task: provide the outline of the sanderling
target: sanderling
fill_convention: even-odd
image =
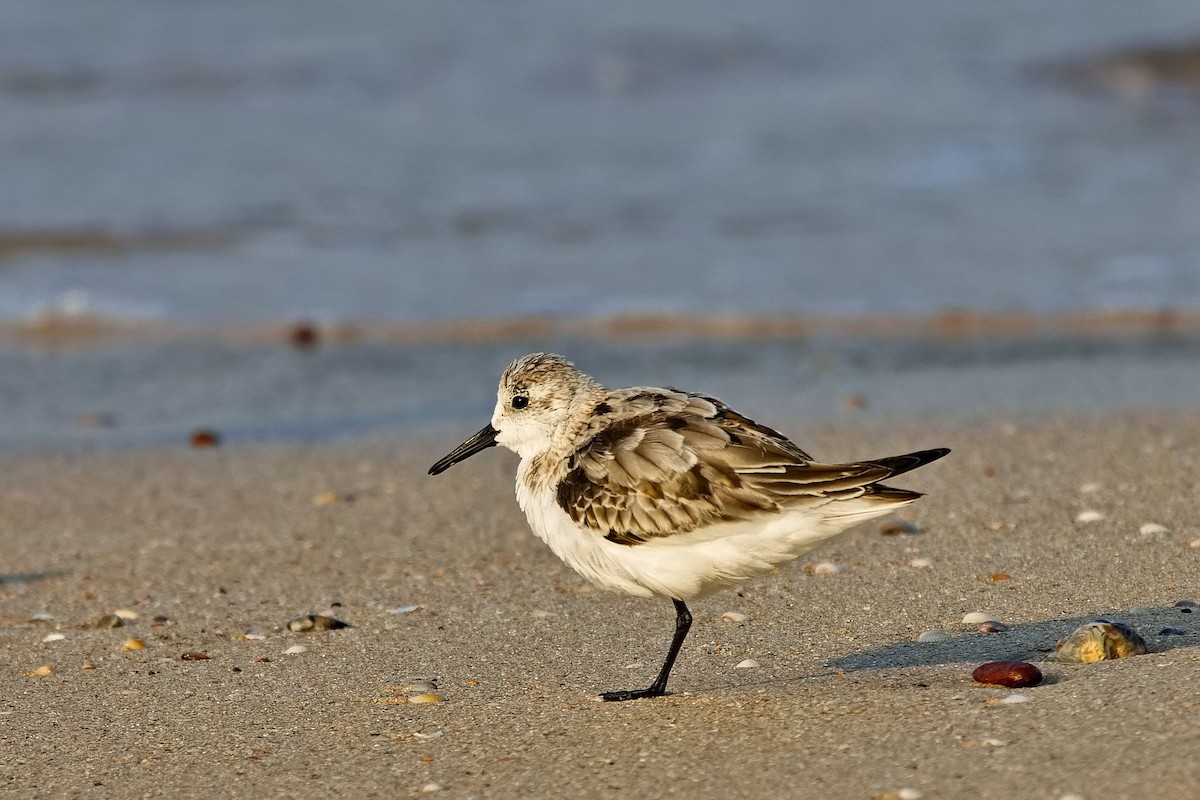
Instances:
[[[715,398],[679,390],[639,387],[609,391],[559,355],[536,353],[513,361],[502,374],[492,422],[430,468],[431,476],[497,443],[520,455],[515,494],[535,534],[571,567],[597,586],[645,597],[671,598],[677,615],[674,636],[658,677],[647,689],[606,692],[600,697],[612,701],[665,695],[668,677],[693,619],[685,600],[764,573],[807,552],[854,525],[888,513],[921,497],[919,493],[882,486],[879,482],[947,455],[945,447],[849,464],[821,464],[775,430],[752,421]]]

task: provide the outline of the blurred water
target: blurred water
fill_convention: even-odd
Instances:
[[[536,0],[157,2],[146,0],[6,0],[0,32],[0,317],[18,317],[71,299],[110,316],[212,322],[291,319],[412,321],[538,313],[597,316],[629,311],[846,314],[921,313],[946,307],[1044,312],[1117,307],[1200,307],[1200,104],[1119,101],[1033,81],[1029,65],[1131,43],[1162,41],[1200,31],[1200,7],[1192,0],[966,3],[956,0],[785,1],[585,4]]]

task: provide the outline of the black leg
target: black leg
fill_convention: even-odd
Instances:
[[[602,693],[600,698],[605,701],[622,701],[667,695],[666,686],[671,670],[692,623],[693,619],[689,610],[682,600],[673,599],[676,614],[675,633],[665,661],[655,681],[647,689],[614,691]]]

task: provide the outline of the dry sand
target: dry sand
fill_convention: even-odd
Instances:
[[[622,704],[597,703],[595,692],[648,684],[664,652],[672,621],[670,604],[590,591],[530,534],[512,496],[513,456],[490,451],[436,479],[425,476],[427,464],[457,443],[383,444],[30,455],[0,459],[0,791],[23,797],[388,797],[413,795],[435,782],[447,797],[772,797],[865,798],[909,787],[927,798],[1192,798],[1200,796],[1200,614],[1182,614],[1172,602],[1200,594],[1196,477],[1200,472],[1200,414],[1131,413],[1117,416],[854,425],[789,431],[823,457],[856,458],[947,444],[954,454],[896,483],[930,493],[907,514],[924,532],[893,537],[860,528],[774,576],[692,603],[697,620],[672,678],[673,697]],[[1147,636],[1152,654],[1090,665],[1044,665],[1048,680],[1019,704],[996,703],[1011,691],[974,685],[969,674],[979,662],[1010,657],[1040,660],[1060,635],[1099,616],[1123,618]],[[281,633],[288,619],[333,604],[351,630]],[[445,703],[386,703],[413,676],[435,676]],[[965,612],[990,611],[1013,626],[1008,633],[980,634],[958,624]],[[120,608],[139,615],[122,629],[96,629],[93,621]],[[917,644],[917,633],[937,627],[955,634],[949,643]],[[840,575],[811,575],[802,566],[826,560],[845,566]],[[1147,521],[1165,525],[1173,534],[1139,534]],[[1074,521],[1085,508],[1105,515],[1096,523]],[[721,622],[726,610],[748,615],[744,623]],[[130,636],[144,640],[145,650],[122,651]],[[1185,636],[1157,635],[1168,624],[1186,630]],[[339,493],[337,503],[314,504],[323,492]],[[53,676],[26,674],[48,663]]]

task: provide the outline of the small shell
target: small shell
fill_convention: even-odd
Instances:
[[[1122,658],[1149,652],[1145,642],[1139,634],[1131,627],[1122,623],[1103,620],[1081,626],[1057,643],[1052,659],[1066,662],[1091,663],[1102,660]]]
[[[135,611],[126,608],[118,609],[112,613],[126,621],[135,621],[139,618],[139,614]]]
[[[65,634],[59,633],[50,633],[43,637],[41,641],[45,643],[59,641],[63,640],[66,638]]]
[[[1001,622],[986,622],[978,625],[976,630],[981,633],[998,633],[1005,632],[1009,630],[1008,626]]]
[[[973,625],[992,622],[1000,622],[1000,619],[986,612],[972,612],[965,615],[962,620],[962,624]]]
[[[910,559],[909,566],[913,568],[927,568],[932,566],[932,559],[924,557]]]
[[[1076,515],[1075,520],[1078,523],[1086,524],[1101,521],[1105,518],[1103,513],[1093,510],[1085,510],[1080,512]]]
[[[733,668],[742,669],[759,668],[761,665],[759,661],[752,659],[745,659],[737,664]]]
[[[821,562],[813,566],[812,570],[812,574],[819,576],[829,576],[838,574],[844,571],[844,568],[837,564],[832,562]]]
[[[425,693],[408,697],[407,702],[411,704],[421,704],[440,703],[444,702],[444,698],[440,694],[434,693]]]
[[[928,643],[950,640],[953,637],[945,631],[937,629],[923,631],[917,638],[917,642]]]
[[[1039,684],[1043,678],[1041,671],[1034,665],[1024,661],[997,661],[982,664],[973,671],[972,679],[981,684],[1003,686],[1009,688],[1022,688]]]
[[[729,611],[722,614],[720,618],[722,622],[729,623],[743,623],[747,621],[748,617],[746,614],[734,611]]]
[[[1011,693],[999,699],[997,702],[1001,704],[1017,704],[1029,702],[1033,699],[1030,696],[1019,693]]]
[[[26,672],[25,671],[25,676],[32,677],[48,677],[55,674],[54,668],[49,664],[44,664],[34,669]]]
[[[307,647],[298,644],[290,646],[284,650],[284,654],[291,655],[296,655],[301,654],[307,651]]]
[[[1154,523],[1145,523],[1139,529],[1139,534],[1145,536],[1169,535],[1173,532],[1168,528],[1160,524]]]
[[[128,638],[122,645],[122,650],[127,651],[141,650],[146,648],[145,642],[137,638]]]
[[[124,619],[116,614],[106,614],[98,619],[93,626],[97,628],[117,628],[125,626],[126,623]]]

